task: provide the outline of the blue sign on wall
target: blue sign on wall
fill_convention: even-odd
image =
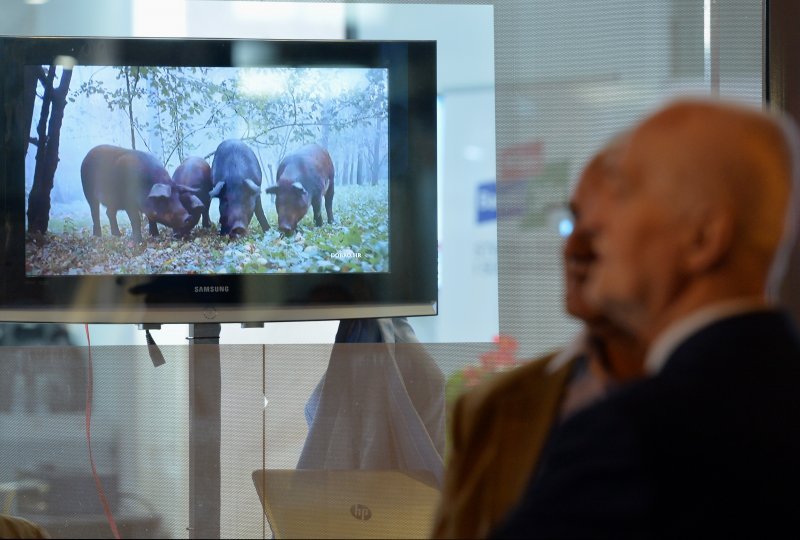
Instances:
[[[477,198],[477,222],[480,223],[497,220],[497,205],[496,182],[492,181],[484,183],[478,185]]]

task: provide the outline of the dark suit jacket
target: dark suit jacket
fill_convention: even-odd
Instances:
[[[678,346],[659,374],[619,390],[606,400],[575,415],[556,432],[546,450],[543,462],[519,505],[492,535],[498,538],[587,538],[774,537],[779,531],[792,537],[800,535],[800,338],[789,316],[771,310],[730,317],[705,327]]]
[[[441,500],[432,532],[433,538],[484,538],[512,507],[523,493],[527,479],[535,468],[542,448],[557,417],[561,400],[574,364],[574,359],[551,371],[547,367],[555,355],[549,355],[499,375],[460,396],[456,403],[449,425],[452,445],[449,451]]]

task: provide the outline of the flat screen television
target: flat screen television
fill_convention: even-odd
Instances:
[[[358,41],[1,37],[0,42],[0,206],[2,210],[0,320],[120,323],[254,322],[429,315],[437,312],[436,155],[436,47],[433,41]]]

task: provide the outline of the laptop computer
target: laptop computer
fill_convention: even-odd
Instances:
[[[428,538],[432,529],[434,513],[439,500],[439,491],[434,487],[430,473],[392,470],[342,470],[258,469],[251,474],[266,515],[275,538]]]

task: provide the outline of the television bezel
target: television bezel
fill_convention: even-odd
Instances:
[[[3,211],[0,259],[3,276],[0,286],[0,321],[161,324],[170,323],[235,323],[435,315],[438,303],[436,197],[436,45],[435,41],[277,40],[180,38],[0,37],[0,131],[4,141],[0,147],[0,207]],[[389,272],[365,273],[174,275],[25,276],[24,250],[25,230],[24,142],[23,69],[25,65],[48,65],[58,56],[71,56],[81,65],[261,66],[267,65],[387,67],[389,71],[389,238]],[[235,55],[244,46],[249,55]],[[261,230],[254,219],[250,226]]]

